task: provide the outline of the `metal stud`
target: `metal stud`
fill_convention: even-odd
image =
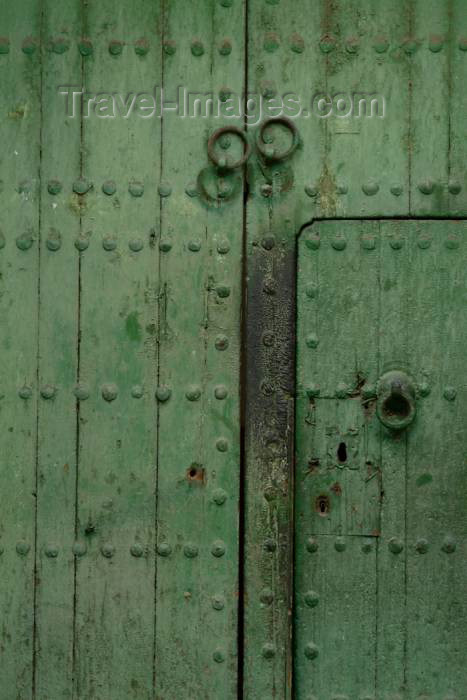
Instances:
[[[428,541],[424,538],[419,538],[421,539],[418,539],[415,545],[415,547],[418,553],[423,554],[427,553],[428,549],[429,549],[429,545]]]
[[[172,550],[171,545],[165,542],[163,542],[157,545],[157,552],[160,556],[164,557],[168,557],[171,554]],[[184,555],[188,556],[186,553]]]
[[[87,235],[81,235],[76,238],[76,239],[74,244],[77,250],[81,252],[85,251],[89,246],[89,236]]]
[[[171,195],[172,189],[170,185],[166,183],[161,183],[158,187],[158,192],[161,197],[167,197]]]
[[[167,40],[165,41],[164,42],[164,52],[168,55],[174,55],[176,52],[176,45],[175,41],[171,40]]]
[[[129,182],[128,189],[129,193],[134,197],[141,197],[144,193],[144,184],[139,181],[133,180]]]
[[[363,184],[362,187],[362,191],[368,196],[374,196],[379,190],[379,186],[377,182],[373,180],[369,180],[368,182]]]
[[[29,399],[32,395],[32,390],[30,386],[24,385],[18,390],[18,394],[20,398],[25,399]]]
[[[448,183],[448,189],[450,193],[456,195],[460,193],[461,189],[461,185],[458,181],[454,180],[450,180]]]
[[[226,438],[218,438],[216,441],[216,449],[221,452],[226,452],[228,449],[228,442]]]
[[[166,402],[170,397],[172,392],[170,388],[166,385],[160,385],[156,390],[156,397],[158,401],[162,402]],[[193,398],[189,400],[197,400]],[[189,398],[188,395],[187,398]]]
[[[305,392],[307,396],[309,399],[313,399],[319,397],[320,393],[320,388],[318,384],[312,383],[306,387]]]
[[[111,40],[109,43],[108,49],[110,54],[114,56],[116,56],[121,55],[123,50],[124,42],[123,42],[119,40]]]
[[[46,399],[46,400],[54,398],[54,397],[56,393],[56,388],[52,385],[48,384],[41,387],[40,392],[42,398]]]
[[[87,550],[86,544],[82,541],[76,541],[73,546],[72,551],[73,549],[73,554],[78,557],[84,556]]]
[[[213,660],[217,663],[223,663],[225,660],[225,655],[222,650],[216,649],[213,653]]]
[[[117,247],[117,241],[115,237],[110,235],[103,237],[102,244],[104,250],[109,251],[109,252],[115,250]]]
[[[102,185],[102,189],[103,193],[109,196],[113,195],[116,191],[116,183],[112,180],[106,180]]]
[[[167,239],[164,239],[160,241],[159,245],[159,249],[163,252],[167,252],[171,251],[172,245],[171,241]]]
[[[16,238],[16,245],[19,250],[26,251],[32,247],[34,238],[30,232],[25,232]]]
[[[262,604],[267,605],[271,605],[274,599],[274,596],[272,590],[268,588],[264,588],[260,593],[259,597]]]
[[[309,553],[315,553],[318,551],[319,547],[318,541],[315,538],[312,537],[308,538],[306,544],[306,548]]]
[[[336,551],[341,552],[345,551],[346,547],[346,542],[345,538],[341,537],[337,537],[334,544]]]
[[[33,37],[28,37],[23,40],[22,45],[22,49],[23,53],[30,56],[33,55],[36,50],[37,46],[37,42]]]
[[[195,558],[198,554],[198,548],[195,544],[191,543],[187,543],[184,548],[184,555],[188,558]]]
[[[451,386],[447,386],[449,387],[446,387],[443,393],[444,398],[448,401],[454,401],[457,395],[457,392],[455,388]]]
[[[50,40],[49,48],[53,52],[58,54],[62,54],[69,50],[69,40],[64,37],[57,37]]]
[[[388,545],[389,549],[392,553],[397,554],[401,553],[403,550],[404,546],[401,540],[395,537],[394,537],[389,540]]]
[[[276,651],[275,646],[271,643],[267,643],[263,645],[262,650],[262,654],[263,658],[267,659],[271,659],[274,658]]]
[[[376,244],[375,237],[370,235],[364,234],[361,238],[361,245],[364,250],[374,250],[376,246]]]
[[[450,554],[455,552],[457,547],[456,542],[453,537],[449,536],[445,538],[445,539],[442,546],[442,550],[446,553]]]
[[[144,554],[144,550],[143,546],[139,543],[136,542],[131,545],[130,550],[131,555],[136,558],[140,558]]]
[[[88,56],[92,54],[93,50],[93,46],[91,40],[88,38],[82,38],[78,43],[78,47],[79,51],[82,56]]]
[[[347,384],[340,382],[337,386],[336,388],[335,395],[337,398],[342,399],[346,398],[349,392],[349,388]]]
[[[201,389],[199,386],[195,385],[190,385],[187,389],[185,393],[186,398],[190,401],[198,401],[201,395]]]
[[[454,250],[458,248],[460,243],[459,238],[455,235],[451,234],[446,237],[445,242],[445,247],[451,250]]]
[[[198,188],[196,183],[190,183],[186,186],[185,190],[186,194],[190,197],[197,197],[199,194]]]
[[[219,400],[222,400],[226,398],[228,394],[227,388],[223,385],[219,385],[215,387],[214,392],[215,398]]]
[[[229,341],[226,335],[221,334],[216,337],[215,342],[215,348],[220,351],[223,351],[227,349],[229,345]]]
[[[319,595],[315,591],[309,590],[311,591],[307,591],[304,595],[304,601],[307,606],[313,608],[317,606],[319,602]]]
[[[115,552],[115,548],[112,544],[108,543],[104,543],[101,548],[101,552],[104,557],[107,558],[111,558],[114,556]]]
[[[397,184],[393,184],[390,188],[390,192],[395,196],[399,196],[401,195],[403,191],[403,187],[401,185]]]
[[[140,252],[144,247],[144,243],[142,239],[140,238],[135,238],[130,240],[128,244],[130,251],[135,252]]]
[[[24,540],[20,540],[16,545],[16,550],[19,555],[24,556],[28,554],[30,550],[30,545]]]
[[[118,388],[115,383],[103,384],[101,391],[103,397],[108,403],[116,399],[118,394]]]
[[[227,494],[223,489],[219,488],[214,490],[212,495],[212,499],[215,504],[220,506],[224,504],[227,498]]]
[[[306,336],[306,341],[305,341],[308,348],[312,349],[316,349],[317,348],[319,344],[319,340],[316,334],[312,333],[311,333]]]
[[[336,45],[336,41],[334,37],[329,34],[325,34],[321,39],[319,43],[319,47],[322,53],[326,54],[330,52],[335,49]]]
[[[395,250],[401,250],[404,244],[404,239],[401,238],[396,236],[394,236],[389,239],[389,244],[391,248]]]
[[[201,40],[197,39],[196,39],[192,41],[191,46],[191,52],[194,56],[199,57],[203,55],[204,53],[204,46]]]
[[[310,197],[316,197],[318,194],[318,189],[316,185],[313,185],[309,184],[305,186],[304,190],[306,194]]]
[[[86,194],[90,189],[92,185],[86,178],[78,178],[73,184],[73,190],[76,194],[81,195]]]
[[[341,236],[337,236],[332,240],[331,244],[334,249],[338,251],[343,251],[346,247],[346,239]]]
[[[230,54],[232,50],[232,44],[230,40],[228,39],[224,39],[221,43],[219,47],[219,53],[222,55],[226,56]]]
[[[138,384],[139,385],[134,385],[131,390],[131,395],[132,397],[137,399],[142,398],[143,394],[144,394],[144,390],[142,386]]]
[[[46,557],[51,558],[57,558],[59,551],[59,549],[57,545],[53,544],[50,544],[45,547],[44,553],[45,552]]]
[[[317,646],[313,643],[312,644],[311,642],[306,644],[304,650],[304,654],[307,659],[312,660],[316,659],[319,655],[319,651]]]
[[[423,181],[418,184],[418,188],[420,192],[426,195],[433,193],[434,189],[434,183],[432,180],[428,179],[424,181]]]
[[[305,241],[306,247],[312,250],[317,250],[320,246],[321,241],[318,233],[314,235],[310,235]]]
[[[218,611],[222,610],[225,606],[225,597],[220,594],[215,594],[212,598],[212,605],[213,609]]]
[[[361,548],[363,553],[367,554],[370,553],[373,549],[373,539],[371,538],[366,538],[363,543]]]
[[[305,46],[303,37],[299,33],[294,33],[290,38],[290,47],[292,51],[299,54],[303,53]]]
[[[266,552],[273,553],[276,551],[277,547],[276,543],[272,538],[268,538],[264,541],[263,546],[263,548]]]
[[[188,242],[188,249],[192,252],[198,252],[201,248],[201,243],[199,239],[195,239]]]
[[[264,50],[271,53],[276,51],[279,47],[280,44],[278,35],[274,32],[270,32],[266,34],[264,39],[263,46]]]
[[[145,38],[139,38],[135,43],[135,48],[134,48],[136,55],[141,56],[143,56],[147,54],[149,50],[149,43],[147,39]]]
[[[52,195],[55,195],[60,193],[62,189],[62,184],[59,180],[55,179],[51,180],[47,183],[47,188],[48,192]]]
[[[54,252],[60,249],[61,245],[61,234],[55,229],[51,227],[49,235],[46,241],[46,246],[49,251]]]
[[[83,383],[80,383],[75,387],[74,392],[75,397],[79,400],[85,400],[89,398],[90,393],[88,385]]]
[[[429,38],[428,47],[431,52],[436,53],[437,53],[442,50],[442,49],[444,45],[444,40],[442,36],[438,35],[431,35]]]

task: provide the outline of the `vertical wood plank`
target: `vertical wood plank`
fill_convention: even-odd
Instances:
[[[2,86],[0,97],[2,150],[0,160],[1,244],[0,315],[2,360],[0,380],[1,389],[0,414],[2,420],[0,486],[2,501],[0,524],[0,562],[1,580],[0,585],[2,680],[2,688],[14,691],[15,699],[26,700],[33,697],[34,608],[36,489],[37,367],[39,256],[40,90],[40,6],[33,0],[24,0],[19,4],[2,3],[0,7],[0,23],[4,40],[0,57],[0,71]]]
[[[169,387],[170,398],[161,405],[158,429],[158,567],[156,585],[156,698],[178,697],[235,698],[237,694],[238,531],[240,468],[240,368],[239,345],[243,232],[242,187],[232,201],[207,203],[195,185],[199,172],[207,166],[207,138],[219,127],[232,124],[242,127],[242,120],[187,115],[184,119],[168,111],[163,114],[163,152],[161,184],[168,196],[161,197],[161,227],[159,243],[161,250],[159,387]],[[176,0],[165,5],[163,79],[166,101],[176,101],[178,85],[191,93],[212,94],[216,102],[221,92],[241,96],[244,83],[244,28],[243,3],[211,1],[192,5]],[[212,169],[208,179],[216,196],[217,179]],[[231,136],[231,150],[238,147],[237,137]]]
[[[467,173],[465,167],[466,158],[467,128],[464,116],[467,110],[467,98],[464,88],[467,78],[467,15],[463,0],[453,0],[452,9],[449,13],[449,38],[448,49],[450,53],[450,81],[451,97],[449,101],[449,122],[450,126],[449,145],[449,174],[448,189],[450,197],[448,210],[450,215],[465,216],[467,212]]]
[[[142,119],[137,113],[101,119],[91,106],[90,117],[84,116],[82,173],[75,182],[76,204],[80,209],[82,226],[79,247],[81,252],[80,343],[79,381],[84,390],[79,411],[78,536],[82,554],[77,560],[75,660],[77,697],[153,698],[155,539],[155,475],[157,410],[156,405],[158,257],[155,228],[158,216],[157,188],[160,163],[160,121],[156,118]],[[86,10],[83,34],[92,42],[92,51],[84,61],[84,90],[95,93],[119,93],[126,101],[128,93],[150,92],[160,81],[160,27],[159,4],[141,1],[117,5],[111,2],[91,3]]]
[[[74,553],[76,462],[76,437],[77,421],[75,387],[77,371],[79,256],[74,244],[80,229],[79,211],[74,205],[71,184],[79,171],[80,157],[80,116],[68,119],[64,96],[59,95],[59,86],[81,84],[81,56],[77,48],[77,40],[81,32],[80,4],[75,2],[56,3],[47,1],[43,7],[42,46],[42,123],[40,273],[39,302],[39,378],[37,524],[36,649],[35,693],[37,697],[72,698],[74,607]]]

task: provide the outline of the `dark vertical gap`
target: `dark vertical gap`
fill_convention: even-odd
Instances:
[[[374,660],[375,666],[375,698],[378,694],[378,685],[379,681],[378,672],[379,627],[379,578],[380,570],[379,565],[380,541],[380,537],[376,537],[375,564],[375,577],[376,575],[375,588],[376,597],[375,606],[375,656]],[[380,330],[381,320],[381,289],[382,267],[382,239],[383,235],[382,228],[382,223],[378,222],[379,243],[378,254],[378,287],[377,291],[378,297],[378,310],[377,323],[378,327],[377,340],[377,372],[378,378],[381,374],[381,334]],[[384,479],[384,471],[382,463],[382,431],[381,426],[378,426],[379,436],[379,463],[381,472]],[[384,489],[383,481],[381,479],[380,488],[380,500],[379,529],[381,532],[383,503],[382,500],[382,493]]]
[[[247,210],[249,190],[247,164],[245,164],[243,171],[243,180],[244,184],[243,195],[242,224],[241,313],[240,366],[240,467],[239,490],[239,539],[238,562],[238,580],[239,586],[237,636],[238,656],[237,683],[237,695],[240,700],[244,698],[244,673],[245,651],[244,641],[245,629],[245,561],[246,545],[245,541],[246,527],[245,519],[246,515],[245,507],[246,503],[245,490],[246,465],[245,442],[246,380],[247,338],[247,225]],[[244,103],[246,103],[248,92],[249,56],[249,0],[244,1]],[[244,120],[244,130],[248,133],[248,123],[245,109]]]
[[[407,431],[405,431],[404,438],[404,464],[405,468],[404,479],[404,613],[404,617],[403,668],[404,689],[408,694],[407,679],[408,641],[408,619],[407,615],[408,609],[408,536],[407,532],[408,522],[408,505],[409,449],[409,436]],[[405,303],[405,360],[406,368],[410,368],[410,339],[411,335],[410,318],[410,285],[411,275],[407,274],[411,266],[409,259],[405,279]],[[402,225],[404,230],[410,235],[410,228],[406,225]]]
[[[43,147],[43,56],[44,34],[44,4],[41,0],[39,8],[39,53],[40,57],[39,76],[39,157],[38,170],[39,190],[38,213],[38,260],[37,283],[37,337],[36,360],[36,414],[34,496],[34,555],[33,578],[33,622],[32,645],[32,698],[36,695],[37,632],[37,594],[38,572],[38,484],[39,462],[39,414],[40,350],[41,330],[40,326],[41,312],[41,256],[42,224],[42,169]]]
[[[154,631],[153,644],[153,689],[156,696],[157,613],[158,570],[157,553],[158,526],[159,490],[158,486],[159,478],[159,447],[160,425],[160,413],[159,406],[157,403],[155,454],[155,492],[154,496],[155,510],[154,535],[155,539],[154,546],[154,620],[153,627]],[[161,92],[160,139],[159,168],[159,182],[162,182],[163,168],[163,133],[164,119],[162,106],[165,86],[164,75],[165,64],[164,59],[164,48],[166,17],[166,9],[165,0],[160,0],[159,6],[160,18],[160,68]],[[166,289],[161,287],[162,277],[162,270],[160,250],[157,246],[158,251],[157,266],[158,278],[157,282],[158,292],[156,304],[157,308],[157,348],[156,385],[160,386],[161,346],[161,338],[162,328],[161,315],[165,314],[166,296]],[[162,234],[163,214],[163,198],[159,196],[159,240]],[[153,244],[157,245],[157,236]]]
[[[447,73],[448,95],[448,107],[447,111],[448,119],[448,147],[447,160],[448,190],[451,173],[451,151],[452,147],[451,138],[451,117],[452,95],[452,60],[454,48],[453,19],[453,1],[449,0],[449,5],[447,10],[448,14],[448,34],[447,41],[448,45],[447,52]]]
[[[75,513],[74,532],[75,544],[78,540],[79,530],[79,472],[80,450],[80,399],[77,395],[75,405],[76,410],[75,447]],[[77,653],[76,645],[77,627],[77,563],[78,551],[74,551],[73,563],[73,629],[72,642],[73,646],[72,653],[72,697],[77,696],[76,677]],[[76,354],[77,358],[76,373],[76,384],[79,385],[81,374],[81,313],[82,291],[82,254],[81,250],[78,255],[77,283],[78,287],[76,337]],[[84,176],[84,164],[83,160],[84,144],[84,122],[83,115],[84,103],[82,99],[80,114],[80,138],[79,169],[80,177]],[[81,0],[80,6],[81,10],[81,34],[83,38],[86,34],[86,0]],[[84,57],[81,57],[81,91],[85,90],[85,72]],[[81,207],[79,207],[79,236],[83,233],[83,221]]]
[[[409,54],[408,63],[408,95],[409,99],[408,110],[408,132],[409,140],[408,147],[408,211],[410,216],[412,212],[412,165],[413,145],[412,114],[413,90],[412,81],[413,77],[412,70],[412,62]],[[413,4],[414,0],[411,0],[408,10],[408,36],[412,38],[413,26]]]

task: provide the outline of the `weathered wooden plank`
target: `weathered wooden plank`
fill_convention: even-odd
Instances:
[[[445,222],[422,221],[409,224],[412,270],[408,297],[410,334],[408,341],[411,364],[417,374],[421,395],[418,402],[418,413],[408,438],[407,523],[408,548],[407,569],[407,694],[411,697],[461,697],[467,685],[467,670],[464,662],[466,618],[465,602],[466,586],[466,555],[467,515],[464,507],[467,490],[465,471],[465,353],[467,329],[465,305],[465,271],[467,228],[464,222]]]
[[[160,121],[156,118],[143,118],[133,111],[127,117],[103,118],[108,101],[83,118],[83,157],[81,178],[74,188],[86,192],[75,197],[82,221],[80,252],[80,353],[79,382],[90,395],[79,403],[78,538],[84,553],[77,559],[75,659],[77,697],[126,698],[153,698],[155,540],[156,381],[158,311],[157,307],[159,251],[154,228],[158,217],[157,187],[160,164]],[[103,2],[87,6],[83,33],[92,41],[92,52],[84,61],[84,86],[89,93],[118,93],[126,102],[128,93],[148,92],[161,81],[159,4],[141,1],[132,3]]]
[[[42,72],[41,203],[39,317],[39,384],[37,514],[36,645],[35,692],[37,697],[72,698],[74,607],[74,545],[76,485],[76,439],[77,421],[75,387],[77,368],[79,257],[74,243],[80,231],[79,213],[71,191],[71,184],[79,171],[80,159],[80,119],[67,118],[64,96],[57,94],[60,85],[79,85],[81,80],[81,56],[75,43],[81,31],[80,5],[74,2],[56,3],[47,1],[43,7],[42,30]]]
[[[158,374],[159,387],[169,386],[171,397],[161,405],[158,429],[158,566],[156,586],[156,697],[237,697],[238,521],[240,472],[239,385],[239,348],[243,214],[241,188],[235,198],[222,204],[216,201],[208,204],[203,196],[194,197],[198,174],[207,164],[207,136],[220,126],[244,123],[236,120],[201,116],[182,119],[168,111],[163,115],[163,155],[161,181],[166,195],[161,201],[160,360]],[[231,91],[234,97],[242,94],[244,77],[244,20],[242,3],[211,1],[189,5],[177,0],[166,5],[164,19],[164,86],[167,101],[175,101],[179,85],[191,93],[212,94],[216,102],[220,92]],[[212,171],[206,180],[216,199],[217,179]],[[231,136],[231,150],[237,147],[237,137]]]
[[[464,87],[467,80],[467,14],[463,0],[453,0],[449,14],[449,36],[448,49],[450,53],[450,85],[451,93],[449,101],[445,106],[444,121],[447,117],[446,115],[447,109],[450,129],[449,142],[449,176],[448,187],[450,198],[448,211],[450,216],[466,216],[467,210],[467,172],[465,166],[466,159],[467,127],[465,116],[467,109],[467,98]]]
[[[36,494],[37,358],[39,257],[40,81],[40,6],[34,1],[23,0],[20,4],[1,3],[0,20],[2,39],[0,58],[1,91],[0,96],[0,129],[1,139],[0,172],[1,188],[0,313],[2,361],[0,379],[1,390],[0,411],[2,425],[0,452],[1,456],[0,487],[2,502],[0,522],[1,574],[0,591],[2,688],[19,700],[33,698],[34,592]]]

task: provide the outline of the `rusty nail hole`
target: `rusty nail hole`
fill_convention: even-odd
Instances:
[[[347,460],[347,450],[345,442],[341,442],[338,447],[337,452],[337,458],[339,462],[339,463],[344,464]]]
[[[187,470],[187,479],[190,481],[204,482],[205,470],[201,466],[196,464],[192,464]]]
[[[330,503],[328,495],[319,495],[316,501],[316,510],[319,515],[324,517],[329,513],[330,509]]]

